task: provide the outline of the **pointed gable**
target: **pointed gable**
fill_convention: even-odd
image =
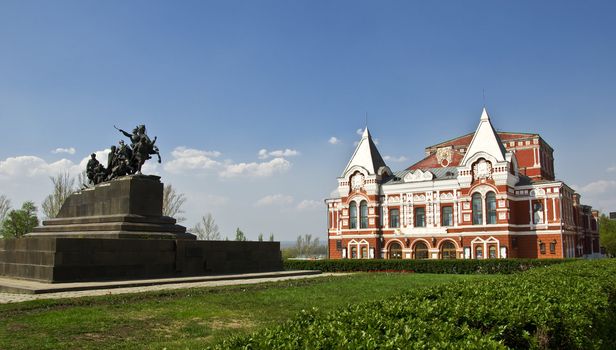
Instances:
[[[371,137],[367,127],[366,127],[358,144],[350,160],[342,174],[343,178],[352,167],[357,166],[365,168],[371,176],[372,175],[376,174],[379,168],[386,165]]]
[[[471,142],[461,163],[462,164],[466,164],[467,160],[475,154],[479,152],[484,152],[489,154],[496,158],[497,162],[505,161],[505,157],[506,151],[497,133],[493,127],[486,109],[484,106],[479,124],[474,134]]]

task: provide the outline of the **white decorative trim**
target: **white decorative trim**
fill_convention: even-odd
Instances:
[[[412,182],[429,181],[433,179],[434,175],[430,172],[429,171],[425,171],[425,172],[420,169],[414,171],[412,171],[405,175],[403,179],[404,182]]]

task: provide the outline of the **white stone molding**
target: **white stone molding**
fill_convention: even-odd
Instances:
[[[406,182],[415,182],[428,181],[433,180],[434,176],[431,172],[427,171],[423,171],[420,169],[418,169],[414,171],[411,171],[407,174],[404,176],[403,181]]]

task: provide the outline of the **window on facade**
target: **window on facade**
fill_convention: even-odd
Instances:
[[[550,252],[551,254],[555,254],[556,252],[556,242],[554,241],[550,243]]]
[[[446,206],[442,208],[442,226],[453,226],[453,208],[450,206]]]
[[[428,257],[428,248],[426,244],[422,242],[418,242],[415,246],[414,251],[415,259],[427,259]]]
[[[356,229],[357,227],[357,205],[355,202],[351,202],[350,207],[350,224],[349,228],[352,229]]]
[[[361,258],[363,259],[367,259],[368,257],[368,247],[366,246],[362,246],[361,249]]]
[[[541,254],[545,254],[546,252],[546,250],[545,243],[540,243],[539,245],[539,249]]]
[[[475,255],[476,259],[482,259],[483,257],[483,247],[481,245],[477,245],[475,249]]]
[[[351,249],[351,258],[353,259],[357,259],[357,248],[356,246],[352,246]]]
[[[472,221],[473,225],[481,225],[483,222],[482,203],[482,199],[480,194],[475,192],[472,196]]]
[[[456,259],[456,251],[455,244],[450,241],[444,242],[441,248],[441,255],[442,259]]]
[[[494,192],[489,192],[486,197],[487,224],[496,224],[497,217],[496,204],[496,197]]]
[[[368,208],[367,203],[365,200],[360,203],[360,228],[368,228]]]
[[[415,227],[424,227],[426,226],[425,221],[425,208],[415,208],[415,215],[414,213],[415,219]]]
[[[402,257],[402,249],[400,244],[398,243],[392,243],[390,246],[390,253],[389,255],[390,259],[401,259]]]
[[[341,251],[342,249],[342,242],[341,240],[337,240],[336,243],[336,249],[337,251]]]
[[[533,204],[533,223],[536,224],[542,224],[543,222],[543,207],[541,203],[538,202]]]
[[[398,228],[399,226],[399,209],[391,209],[389,212],[389,219],[390,227],[393,228]]]
[[[490,245],[488,249],[489,249],[489,258],[492,259],[496,259],[497,257],[497,247],[494,245]]]

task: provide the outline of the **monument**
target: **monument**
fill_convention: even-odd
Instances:
[[[0,276],[46,282],[99,281],[193,276],[240,273],[280,271],[282,267],[279,242],[199,241],[173,218],[162,215],[163,201],[163,184],[158,176],[141,174],[143,164],[155,154],[161,163],[160,152],[155,145],[156,137],[152,140],[147,136],[145,125],[139,125],[131,133],[118,129],[124,135],[130,139],[131,145],[126,145],[121,140],[118,147],[111,147],[106,168],[101,164],[93,153],[86,170],[90,184],[68,197],[56,217],[45,221],[22,239],[0,240]]]

